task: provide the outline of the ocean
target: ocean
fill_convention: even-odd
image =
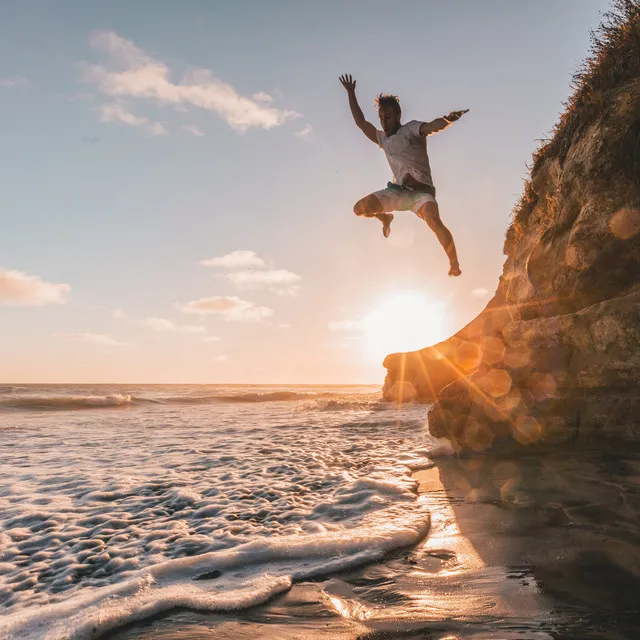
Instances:
[[[252,637],[284,638],[519,638],[606,637],[588,634],[606,619],[611,629],[637,629],[637,600],[618,596],[605,605],[598,591],[606,581],[637,590],[638,482],[640,467],[635,458],[530,457],[519,461],[486,458],[433,460],[430,455],[439,444],[426,431],[427,405],[388,405],[375,386],[0,385],[0,639]],[[585,575],[600,572],[592,587]]]

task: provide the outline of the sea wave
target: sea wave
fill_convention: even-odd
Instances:
[[[87,408],[120,407],[130,405],[133,401],[133,397],[125,394],[113,394],[109,395],[60,396],[13,396],[9,398],[0,398],[0,408],[23,410],[65,410]]]
[[[114,408],[136,405],[201,405],[221,403],[233,404],[254,403],[318,401],[324,403],[320,410],[330,411],[351,408],[362,408],[372,401],[368,397],[356,401],[345,399],[344,394],[328,392],[273,391],[271,392],[242,392],[234,394],[219,394],[168,396],[139,396],[121,393],[102,395],[15,395],[7,392],[0,399],[0,408],[26,411],[33,410],[60,410]],[[378,394],[368,394],[373,398],[378,398]]]
[[[164,402],[168,404],[203,404],[220,402],[229,403],[250,403],[273,402],[291,402],[323,398],[339,397],[339,394],[328,392],[309,392],[287,391],[275,391],[271,392],[249,392],[233,394],[214,394],[199,396],[177,396],[159,399],[160,402]]]

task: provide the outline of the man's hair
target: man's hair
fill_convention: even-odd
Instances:
[[[401,113],[401,109],[398,97],[390,94],[382,94],[382,93],[376,97],[374,101],[378,109],[382,107],[390,107],[396,111],[397,113]]]

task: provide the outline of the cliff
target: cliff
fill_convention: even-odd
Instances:
[[[498,444],[543,445],[560,442],[589,443],[606,438],[640,442],[640,0],[617,0],[593,39],[592,54],[574,79],[575,89],[551,139],[536,152],[530,176],[507,233],[504,248],[506,260],[494,297],[480,315],[449,340],[417,352],[389,355],[384,362],[387,372],[383,393],[389,401],[420,400],[434,402],[428,417],[431,434],[450,439],[456,450],[483,450]]]

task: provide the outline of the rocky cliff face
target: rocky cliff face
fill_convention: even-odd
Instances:
[[[603,437],[640,441],[640,0],[619,0],[594,39],[594,51],[576,80],[577,88],[551,140],[536,153],[531,176],[507,234],[504,249],[507,259],[494,297],[480,315],[451,339],[418,352],[388,355],[384,363],[388,371],[383,393],[387,399],[436,401],[428,416],[432,435],[449,438],[457,450],[483,450],[504,442],[529,446],[570,441],[588,443]]]

